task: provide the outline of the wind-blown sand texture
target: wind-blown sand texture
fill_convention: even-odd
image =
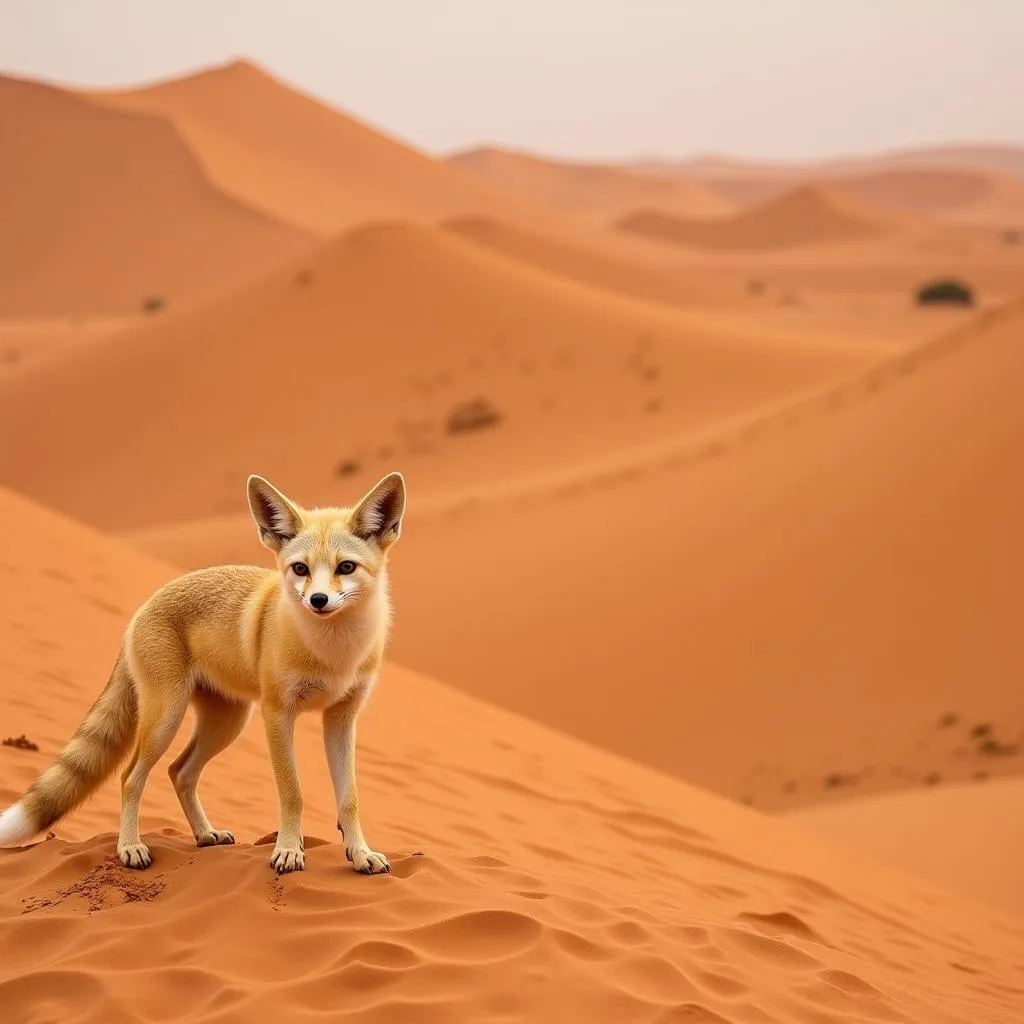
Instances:
[[[217,190],[175,130],[161,118],[107,109],[52,86],[0,76],[0,134],[7,157],[0,162],[0,191],[4,205],[0,239],[0,317],[138,314],[148,300],[166,304],[267,268],[302,251],[314,241],[307,233],[266,215]]]
[[[254,727],[203,775],[204,802],[238,831],[241,845],[197,851],[185,836],[171,786],[158,768],[143,801],[144,830],[157,858],[147,873],[131,874],[112,864],[117,792],[113,783],[43,843],[0,853],[0,999],[19,1019],[114,1023],[179,1019],[226,1022],[268,1018],[444,1021],[572,1019],[651,1022],[920,1022],[924,1024],[1015,1024],[1024,991],[1024,925],[826,845],[751,811],[483,704],[423,677],[389,665],[360,730],[360,782],[366,827],[395,863],[393,875],[367,879],[351,872],[333,835],[332,798],[314,720],[305,720],[299,734],[309,856],[304,874],[277,878],[266,864],[270,846],[254,842],[274,827],[273,789],[264,746]],[[1,493],[3,521],[19,525],[0,539],[0,571],[15,584],[1,589],[3,710],[9,729],[30,734],[39,752],[0,747],[4,799],[14,796],[52,757],[98,691],[133,606],[172,571],[8,493]],[[73,602],[75,616],[51,614]]]

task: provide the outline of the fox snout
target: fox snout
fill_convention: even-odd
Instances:
[[[327,594],[320,592],[316,592],[310,595],[309,600],[310,605],[317,611],[323,611],[329,603],[329,598]]]

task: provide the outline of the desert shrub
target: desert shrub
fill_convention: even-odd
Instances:
[[[162,297],[156,296],[150,296],[145,299],[142,304],[142,309],[145,314],[154,314],[163,309],[166,303]]]
[[[449,414],[446,421],[446,428],[449,433],[456,433],[476,430],[495,425],[501,420],[501,415],[486,398],[478,398],[460,404],[454,407]]]
[[[1004,239],[1007,245],[1017,245],[1024,244],[1024,230],[1018,229],[1007,229],[1004,234]]]
[[[343,476],[355,474],[359,471],[360,467],[358,461],[351,459],[346,459],[339,462],[336,469],[337,474]]]
[[[945,304],[972,306],[974,302],[972,289],[968,285],[953,279],[941,279],[925,284],[919,288],[916,298],[918,305]]]

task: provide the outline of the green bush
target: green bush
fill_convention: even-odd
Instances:
[[[917,305],[946,304],[969,306],[973,306],[974,300],[972,289],[964,283],[951,279],[940,279],[924,285],[917,292]]]

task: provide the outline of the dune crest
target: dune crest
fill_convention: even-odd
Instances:
[[[171,122],[189,143],[218,187],[303,230],[326,236],[367,221],[393,217],[429,223],[441,217],[482,212],[497,214],[519,211],[515,200],[466,172],[435,159],[275,78],[268,70],[249,61],[236,61],[134,90],[87,92],[93,102],[117,109],[157,114]]]
[[[921,1024],[1013,1024],[1024,986],[1024,926],[823,843],[730,802],[572,740],[389,664],[359,734],[365,828],[394,859],[393,875],[366,879],[349,870],[334,834],[331,792],[314,719],[304,718],[299,733],[308,855],[307,871],[278,879],[267,866],[275,797],[258,722],[203,774],[205,805],[237,829],[241,845],[197,850],[184,835],[173,788],[157,769],[143,805],[144,830],[156,857],[149,872],[127,873],[111,863],[118,796],[113,783],[57,829],[57,838],[0,854],[0,990],[6,1006],[30,1006],[38,1016],[88,1022],[162,1020],[170,1003],[197,1020],[239,1021],[273,1012],[295,1021],[322,1019],[325,1006],[342,1019],[474,1021],[491,1016],[522,1022],[560,1016],[596,1021],[805,1021],[811,1016]],[[47,762],[94,697],[134,604],[173,570],[2,490],[0,512],[20,530],[0,536],[0,563],[21,585],[0,590],[4,706],[41,749],[0,746],[3,800],[9,800]],[[48,610],[73,599],[78,613],[57,629]],[[172,759],[187,735],[186,727],[166,757]]]
[[[492,147],[482,147],[449,155],[448,162],[508,191],[562,210],[604,221],[615,218],[639,206],[652,206],[680,217],[697,218],[723,217],[733,212],[732,206],[721,196],[701,183],[662,178],[651,174],[631,171],[627,168],[593,163],[573,163]]]
[[[0,192],[4,197],[4,220],[0,240],[0,318],[75,314],[136,315],[149,303],[168,304],[268,268],[299,253],[313,243],[313,236],[268,216],[216,189],[173,127],[160,117],[108,109],[61,89],[32,81],[0,77],[0,131],[6,152],[14,157],[0,162]]]
[[[399,459],[406,464],[412,489],[424,478],[436,492],[566,466],[617,445],[642,446],[662,436],[698,427],[869,364],[879,352],[862,344],[773,335],[754,322],[732,325],[589,288],[504,257],[441,229],[393,222],[356,228],[289,266],[91,346],[88,352],[0,383],[0,432],[31,416],[37,427],[14,448],[0,449],[0,475],[8,484],[105,528],[124,529],[198,518],[238,509],[238,486],[257,468],[294,492],[334,496],[375,480]],[[460,418],[480,401],[501,421],[465,424]],[[123,488],[141,463],[161,466],[136,487]],[[117,490],[117,503],[96,499]]]
[[[858,205],[837,191],[817,185],[802,185],[783,195],[728,219],[706,223],[669,216],[659,210],[636,210],[616,220],[615,225],[619,230],[678,245],[727,249],[759,249],[845,242],[893,233],[901,226],[898,220],[884,217]]]

